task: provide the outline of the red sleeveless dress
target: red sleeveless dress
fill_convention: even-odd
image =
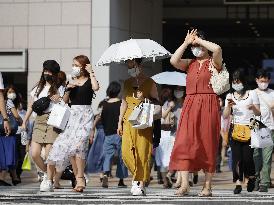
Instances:
[[[187,70],[186,89],[186,93],[187,95],[184,102],[181,116],[177,131],[175,142],[171,156],[169,168],[171,170],[188,171],[192,172],[202,170],[212,173],[215,172],[215,167],[220,135],[220,107],[218,97],[214,92],[212,88],[209,84],[209,82],[211,75],[208,69],[209,64],[209,60],[204,61],[200,69],[199,70],[200,63],[196,60],[192,60]]]

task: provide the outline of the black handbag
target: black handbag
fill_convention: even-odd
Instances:
[[[65,170],[63,172],[61,176],[61,179],[66,180],[71,180],[75,177],[74,176],[73,170],[71,165],[67,166]]]
[[[32,110],[39,115],[39,116],[44,114],[44,112],[49,106],[51,101],[49,97],[43,97],[34,102],[32,106]]]
[[[15,135],[17,132],[19,125],[18,121],[16,119],[12,114],[8,114],[9,122],[10,127],[11,131],[10,135]],[[3,117],[4,116],[0,115],[0,133],[2,136],[6,135],[4,127],[4,122]]]

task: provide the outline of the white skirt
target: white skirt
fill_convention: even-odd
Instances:
[[[175,136],[171,134],[171,131],[167,131],[161,130],[161,137],[159,146],[156,149],[155,158],[157,166],[158,166],[162,169],[167,169],[169,166],[170,158],[171,154],[174,144],[175,140]]]
[[[56,166],[57,171],[63,171],[70,163],[70,157],[76,156],[85,160],[88,152],[89,138],[91,130],[93,123],[93,113],[92,109],[90,105],[73,105],[71,108],[71,114],[67,125],[65,129],[57,138],[53,145],[48,157],[47,162],[48,164]]]

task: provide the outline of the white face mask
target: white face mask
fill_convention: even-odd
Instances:
[[[202,57],[204,54],[204,52],[201,47],[192,47],[191,49],[194,56],[197,57]]]
[[[232,88],[237,92],[239,92],[243,90],[244,88],[243,84],[241,83],[236,84],[232,83]]]
[[[183,97],[185,92],[180,90],[174,90],[174,96],[178,99],[179,99]]]
[[[7,96],[7,98],[13,101],[13,99],[14,101],[16,97],[16,93],[9,93]]]
[[[268,87],[269,83],[258,83],[257,82],[259,89],[264,90],[266,90]]]
[[[81,68],[76,66],[73,66],[72,68],[71,77],[79,77],[81,74]]]
[[[131,69],[128,69],[128,74],[132,77],[137,77],[140,73],[140,69],[137,67],[135,67]]]

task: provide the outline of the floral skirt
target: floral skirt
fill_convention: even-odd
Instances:
[[[71,114],[66,129],[59,136],[54,143],[48,157],[47,162],[48,164],[56,166],[57,171],[63,171],[70,163],[70,157],[76,156],[85,160],[88,152],[89,138],[91,130],[93,123],[93,113],[92,109],[90,105],[73,105],[71,108]]]

